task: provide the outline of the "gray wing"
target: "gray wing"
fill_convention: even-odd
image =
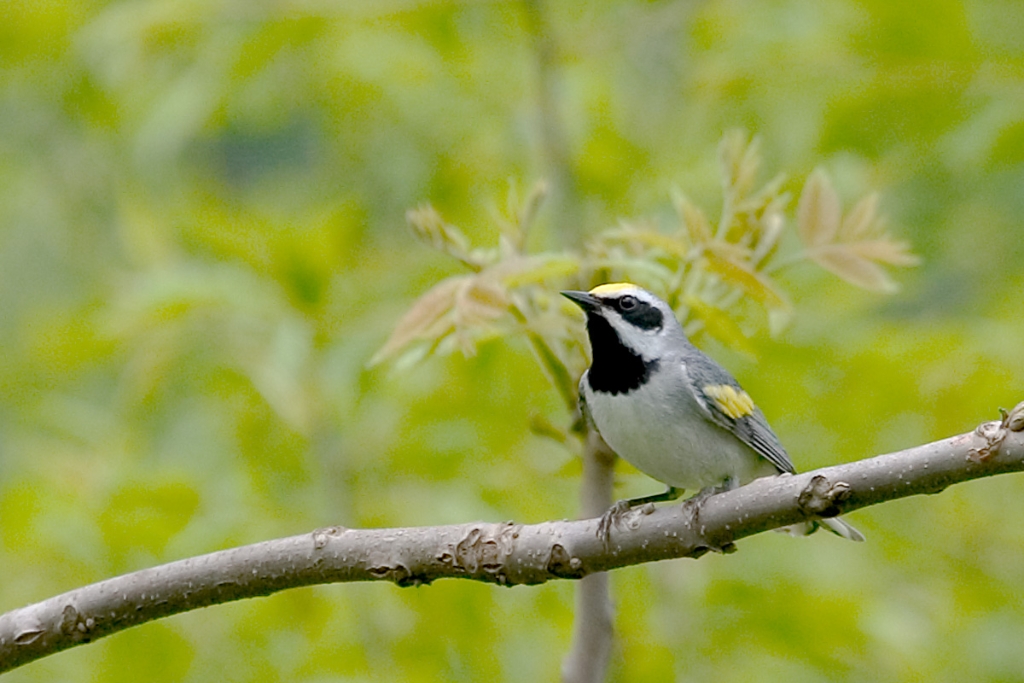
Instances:
[[[762,412],[755,406],[746,393],[727,371],[709,358],[701,354],[696,358],[687,360],[684,364],[684,375],[689,379],[689,387],[695,399],[710,420],[732,433],[744,443],[775,466],[780,472],[795,473],[795,468],[785,449],[769,425]]]
[[[795,467],[782,444],[769,425],[763,414],[759,409],[755,408],[755,412],[749,416],[734,420],[732,429],[737,436],[759,454],[773,464],[780,472],[795,473]]]

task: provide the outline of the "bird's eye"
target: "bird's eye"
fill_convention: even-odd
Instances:
[[[619,308],[624,311],[633,310],[638,304],[638,300],[634,297],[630,295],[626,295],[621,298],[619,302]]]

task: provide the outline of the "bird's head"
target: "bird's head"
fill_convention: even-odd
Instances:
[[[688,343],[671,307],[665,302],[648,291],[636,285],[628,283],[601,284],[588,292],[563,290],[562,294],[578,305],[585,311],[588,321],[588,330],[595,358],[601,354],[606,346],[619,344],[646,361],[662,358],[681,343]]]

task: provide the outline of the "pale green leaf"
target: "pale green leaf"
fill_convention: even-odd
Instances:
[[[723,281],[740,289],[757,301],[769,308],[788,308],[790,305],[772,281],[765,274],[755,271],[745,263],[722,257],[711,251],[705,253],[704,261],[708,269],[718,275]]]
[[[852,252],[863,258],[878,262],[896,266],[912,266],[920,264],[920,257],[910,252],[910,246],[908,242],[887,237],[882,237],[877,239],[854,242],[844,245]]]
[[[852,245],[840,244],[819,247],[809,252],[811,257],[816,263],[850,283],[868,290],[889,293],[896,291],[898,287],[889,277],[885,270],[875,262],[856,253]]]
[[[839,234],[842,241],[851,242],[863,237],[869,236],[876,233],[878,225],[878,216],[877,211],[879,199],[878,193],[872,192],[859,200],[843,219]]]
[[[414,341],[439,336],[437,327],[440,321],[452,310],[458,292],[470,276],[459,276],[445,279],[435,285],[418,299],[399,321],[386,343],[371,359],[370,364],[374,365],[392,357]]]
[[[457,326],[460,331],[465,331],[469,328],[478,327],[499,318],[507,312],[509,303],[505,290],[496,282],[486,277],[474,277],[464,280],[456,292],[454,310]]]
[[[692,243],[697,246],[703,245],[713,240],[713,231],[710,223],[702,211],[680,192],[673,192],[673,204]]]
[[[716,240],[705,246],[705,251],[713,253],[719,257],[739,262],[749,262],[752,255],[750,248],[743,244],[739,244],[722,240]]]
[[[840,209],[838,197],[823,172],[816,170],[805,186],[798,211],[799,226],[809,257],[821,266],[850,283],[869,290],[883,292],[893,292],[898,288],[880,264],[903,266],[916,265],[919,261],[906,242],[890,238],[885,232],[883,222],[878,213],[878,194],[872,193],[859,200],[839,225],[838,220]]]
[[[797,224],[799,236],[806,246],[812,247],[833,242],[840,227],[841,207],[838,195],[824,171],[818,169],[813,172],[805,184],[797,207]]]
[[[535,221],[541,206],[548,193],[548,184],[543,181],[537,181],[530,190],[525,199],[521,200],[517,184],[512,182],[507,196],[504,216],[497,211],[493,217],[503,237],[515,253],[519,253],[523,251],[528,234]]]
[[[785,173],[779,173],[766,183],[755,193],[749,197],[743,199],[734,205],[734,211],[744,213],[761,214],[770,205],[783,199],[782,206],[788,201],[788,195],[781,192],[781,188],[786,179]]]
[[[770,206],[761,219],[762,228],[755,248],[749,259],[752,264],[757,268],[775,253],[786,222],[781,211]]]
[[[719,159],[721,170],[723,188],[726,194],[737,200],[748,195],[752,189],[760,167],[759,139],[755,138],[748,140],[746,132],[739,130],[731,130],[725,134],[719,146]]]
[[[481,252],[472,250],[468,239],[459,228],[446,222],[432,205],[424,204],[415,209],[411,209],[406,212],[406,219],[415,234],[432,247],[457,259],[474,270],[480,270],[487,263],[480,260]]]

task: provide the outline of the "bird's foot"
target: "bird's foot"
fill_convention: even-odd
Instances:
[[[635,508],[645,515],[651,514],[655,510],[654,503],[676,500],[684,493],[685,489],[669,486],[665,492],[641,497],[618,501],[600,517],[597,534],[607,548],[612,528],[620,526],[625,516],[630,510]],[[629,527],[636,528],[638,522]]]
[[[700,530],[702,528],[700,522],[700,513],[703,503],[713,496],[736,488],[737,484],[736,479],[730,478],[719,484],[702,488],[698,493],[683,502],[684,511],[688,510],[691,528]],[[736,545],[730,541],[722,543],[707,542],[704,546],[704,552],[709,551],[722,554],[729,554],[736,551]]]
[[[600,518],[597,530],[597,535],[606,547],[609,543],[610,533],[612,528],[620,523],[622,518],[631,508],[628,500],[619,500],[610,507]]]
[[[695,506],[699,506],[711,496],[731,490],[736,487],[735,480],[729,479],[720,484],[704,487],[696,494],[684,502]]]
[[[653,503],[644,501],[619,500],[610,507],[601,517],[598,524],[597,535],[604,545],[608,547],[612,528],[622,527],[625,516],[632,510],[637,509],[644,514],[650,514],[654,509]]]

